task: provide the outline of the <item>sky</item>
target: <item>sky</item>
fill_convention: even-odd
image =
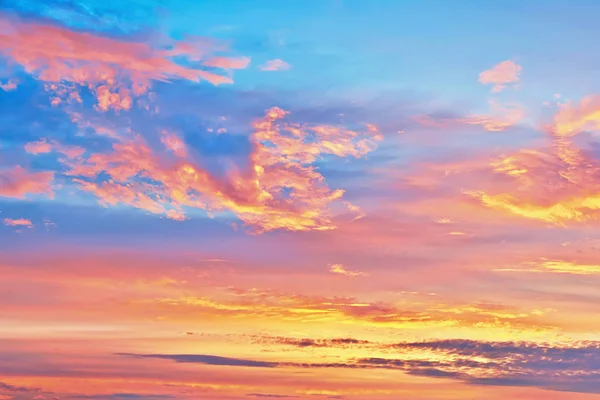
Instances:
[[[227,0],[7,0],[0,2],[0,400],[196,400],[200,399],[495,400],[507,399],[600,400],[600,93],[598,1],[347,0],[257,1]]]

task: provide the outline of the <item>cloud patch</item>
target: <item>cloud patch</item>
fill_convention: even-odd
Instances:
[[[506,88],[508,84],[513,84],[519,81],[522,68],[521,66],[510,60],[501,62],[490,69],[482,72],[479,75],[479,82],[488,85],[493,85],[492,92],[497,93],[502,91]]]

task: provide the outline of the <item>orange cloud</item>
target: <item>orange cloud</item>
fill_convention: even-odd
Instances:
[[[174,56],[185,57],[191,60],[199,60],[213,49],[207,49],[207,43],[203,42],[198,46],[193,42],[188,43],[174,42],[170,50],[158,50],[145,43],[139,42],[128,42],[87,33],[83,33],[52,25],[22,22],[0,15],[0,23],[7,27],[0,35],[0,53],[22,66],[29,73],[43,81],[60,84],[59,90],[69,94],[75,92],[82,87],[88,87],[97,97],[99,111],[130,109],[134,97],[146,93],[152,80],[166,81],[170,79],[184,79],[194,81],[206,80],[214,84],[232,83],[231,78],[207,71],[185,67],[169,59]],[[224,58],[213,59],[206,62],[215,67],[225,63],[231,68],[240,66],[247,61],[243,59],[232,60]],[[56,103],[61,103],[60,97],[56,97]]]
[[[382,136],[372,124],[363,133],[336,126],[326,125],[314,126],[283,122],[288,112],[275,107],[267,111],[266,116],[256,121],[251,139],[254,149],[250,157],[250,170],[245,172],[232,170],[224,177],[216,177],[192,161],[184,161],[187,151],[184,142],[172,133],[162,132],[161,142],[179,158],[175,163],[166,163],[150,149],[140,136],[113,145],[113,152],[93,154],[86,159],[67,161],[71,174],[83,190],[95,194],[104,205],[126,204],[175,219],[184,219],[184,207],[203,209],[209,211],[232,211],[244,222],[259,232],[277,229],[300,230],[318,230],[333,229],[331,205],[341,199],[344,193],[342,189],[331,190],[313,164],[324,155],[361,157],[375,149]],[[108,174],[112,180],[98,184],[91,181],[102,172]],[[149,180],[140,183],[139,178]]]
[[[18,227],[33,228],[33,225],[34,226],[30,220],[26,219],[17,219],[5,218],[3,223],[7,226]]]
[[[578,134],[587,129],[596,130],[600,129],[600,96],[588,96],[583,98],[577,107],[570,102],[559,105],[559,110],[554,117],[552,129],[553,134],[559,137],[570,137]]]
[[[467,195],[477,199],[486,207],[510,213],[517,216],[558,224],[593,220],[600,217],[600,165],[596,159],[590,156],[572,141],[572,137],[582,132],[587,127],[594,128],[598,122],[598,112],[596,107],[600,104],[595,97],[586,97],[577,108],[568,104],[561,107],[554,117],[553,123],[547,130],[550,145],[547,149],[537,150],[523,150],[491,163],[493,172],[507,176],[514,184],[511,190],[493,192],[478,190],[465,191]]]
[[[274,59],[268,61],[264,64],[259,67],[262,71],[277,71],[286,70],[291,68],[291,65],[284,61],[280,59]]]
[[[51,197],[52,193],[51,183],[54,175],[53,172],[30,172],[19,166],[10,169],[0,170],[0,196],[18,198],[22,199],[28,194],[42,194]]]
[[[512,61],[508,60],[500,63],[488,70],[484,71],[479,74],[479,82],[483,84],[493,84],[492,92],[500,92],[506,88],[506,84],[518,82],[520,73],[522,69],[522,67]]]

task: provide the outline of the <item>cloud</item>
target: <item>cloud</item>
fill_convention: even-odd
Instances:
[[[525,116],[525,110],[520,104],[511,104],[503,105],[490,100],[490,110],[489,114],[473,114],[463,117],[452,117],[429,115],[417,115],[413,117],[413,120],[421,125],[427,126],[433,128],[448,128],[457,125],[478,125],[487,131],[492,132],[498,132],[503,131],[517,124],[523,120]]]
[[[329,267],[329,271],[335,274],[339,274],[351,277],[364,276],[369,275],[363,272],[347,270],[342,264],[331,264]]]
[[[161,354],[151,355],[119,354],[125,356],[166,359],[184,363],[195,363],[247,367],[280,368],[322,368],[385,369],[400,370],[412,375],[425,376],[435,378],[451,378],[474,384],[504,386],[528,386],[561,391],[600,393],[600,343],[591,341],[568,344],[540,344],[529,342],[492,342],[458,339],[449,339],[424,342],[406,342],[387,345],[389,352],[399,351],[402,356],[394,358],[373,357],[348,359],[332,363],[275,362],[261,361],[214,356],[186,354],[172,355]],[[430,357],[422,358],[427,353]]]
[[[500,92],[505,89],[507,84],[519,82],[519,77],[522,67],[511,60],[507,60],[500,63],[488,70],[484,71],[479,74],[479,82],[483,84],[490,84],[494,85],[492,89],[494,93]]]
[[[516,104],[505,106],[500,105],[494,102],[490,102],[491,112],[489,115],[477,115],[477,114],[457,119],[456,122],[464,124],[475,125],[481,125],[486,131],[495,132],[503,131],[519,123],[525,116],[525,110],[520,105]]]
[[[582,134],[585,129],[596,129],[600,127],[596,125],[596,106],[600,104],[594,97],[586,97],[577,108],[569,104],[560,106],[553,118],[553,122],[545,127],[547,145],[537,149],[523,149],[508,155],[504,155],[491,162],[489,166],[493,175],[501,178],[500,183],[485,190],[477,189],[464,190],[464,194],[474,199],[485,207],[528,219],[564,226],[568,224],[595,221],[600,215],[600,164],[590,151],[585,148],[585,138]],[[573,140],[576,135],[581,135],[578,141]]]
[[[140,354],[120,353],[117,355],[141,358],[153,358],[171,360],[180,363],[197,363],[210,365],[225,366],[252,367],[272,368],[277,366],[277,363],[264,361],[259,361],[209,355],[193,354]]]
[[[496,269],[497,272],[522,272],[545,273],[576,275],[596,275],[600,276],[600,265],[594,264],[585,264],[561,260],[549,260],[544,258],[538,261],[533,261],[524,263],[518,268],[504,268]]]
[[[77,146],[72,146],[62,145],[56,141],[52,141],[48,142],[44,137],[38,141],[27,143],[24,148],[26,152],[36,155],[45,153],[56,152],[64,154],[68,158],[75,158],[81,156],[85,152],[84,148]]]
[[[167,81],[171,79],[182,79],[197,82],[205,80],[216,85],[233,82],[230,77],[219,75],[208,71],[184,66],[173,61],[173,57],[181,57],[193,62],[202,59],[211,53],[222,48],[209,40],[170,41],[168,49],[153,48],[149,43],[120,40],[89,33],[73,31],[60,26],[22,21],[0,14],[0,23],[5,27],[0,34],[0,53],[20,65],[30,74],[41,81],[48,83],[47,90],[52,93],[54,105],[73,98],[81,100],[77,91],[87,87],[96,97],[98,110],[105,111],[112,109],[116,111],[131,109],[134,98],[148,92],[152,81]],[[234,59],[220,57],[209,58],[206,62],[216,69],[225,64],[229,68],[239,68],[246,62],[246,58]]]
[[[573,105],[571,101],[563,104],[559,104],[559,110],[555,115],[551,129],[553,134],[562,138],[567,138],[582,133],[585,129],[596,130],[600,130],[600,96],[587,96],[582,99],[578,105]]]
[[[0,83],[0,89],[5,90],[3,91],[8,92],[16,89],[18,85],[19,81],[15,79],[11,79],[4,83]]]
[[[163,152],[155,151],[141,135],[133,135],[113,144],[111,152],[95,153],[60,161],[68,168],[65,173],[80,190],[94,194],[104,206],[128,205],[178,220],[185,219],[185,208],[203,209],[211,212],[230,211],[258,233],[278,229],[301,231],[334,229],[332,206],[337,203],[344,208],[349,208],[342,201],[344,189],[331,189],[314,164],[326,156],[349,157],[360,158],[374,150],[382,137],[374,125],[369,125],[362,133],[339,126],[299,124],[284,121],[289,112],[275,107],[267,110],[265,117],[254,120],[250,142],[252,146],[248,169],[244,171],[234,168],[219,176],[212,173],[196,159],[188,157],[189,153],[183,140],[174,134],[163,130],[160,139],[162,145],[176,156],[175,160],[168,159]],[[30,151],[48,150],[49,143],[44,141],[28,145]],[[110,179],[98,179],[103,175]]]
[[[176,135],[165,130],[161,131],[161,141],[164,146],[178,157],[182,158],[186,158],[188,152],[187,147],[183,140]]]
[[[274,59],[268,61],[264,64],[259,67],[262,71],[278,71],[287,70],[291,68],[291,65],[284,61],[280,59]]]
[[[352,338],[336,338],[324,339],[302,338],[296,338],[277,336],[257,336],[252,338],[254,343],[261,344],[272,344],[290,346],[302,348],[349,348],[363,346],[371,344],[371,342],[364,340],[360,340]]]
[[[35,194],[44,195],[48,197],[52,197],[52,188],[51,183],[54,176],[54,172],[30,172],[19,166],[8,169],[0,170],[0,196],[22,199],[29,194]]]
[[[251,61],[250,57],[229,58],[225,57],[215,57],[207,60],[202,64],[209,67],[217,68],[228,69],[243,69],[247,68]]]
[[[3,223],[7,226],[18,227],[33,228],[33,225],[34,226],[30,220],[26,219],[17,219],[5,218]]]
[[[79,399],[102,400],[163,400],[176,399],[177,397],[170,395],[147,394],[125,393],[113,393],[109,394],[87,395],[76,395],[72,397]]]

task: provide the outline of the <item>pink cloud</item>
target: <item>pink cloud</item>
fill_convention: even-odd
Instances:
[[[279,71],[286,70],[291,68],[290,64],[280,59],[274,59],[268,61],[264,64],[259,67],[262,71]]]
[[[171,49],[165,50],[155,49],[146,43],[119,40],[88,33],[77,32],[53,25],[23,22],[0,15],[0,23],[7,27],[0,35],[0,53],[23,67],[26,71],[42,81],[59,84],[50,90],[58,91],[52,102],[58,104],[62,101],[60,96],[67,96],[83,87],[89,88],[96,96],[99,110],[128,110],[133,102],[133,97],[146,93],[152,80],[167,81],[171,79],[183,79],[197,82],[204,79],[216,85],[233,82],[231,78],[203,70],[185,67],[174,62],[169,58],[176,56],[196,60],[203,58],[212,50],[220,49],[215,45],[207,50],[209,42],[202,42],[202,48],[195,47],[195,42],[185,43],[173,41]],[[240,67],[250,59],[229,59],[221,57],[207,61],[215,67],[227,64],[229,68]]]
[[[36,154],[49,153],[54,151],[60,153],[61,153],[67,156],[67,158],[75,158],[81,156],[85,152],[84,148],[77,146],[73,146],[63,145],[55,141],[48,142],[44,137],[38,141],[27,143],[24,147],[27,153],[38,155]]]
[[[16,166],[11,169],[0,170],[0,196],[18,198],[23,198],[28,194],[42,194],[48,197],[52,197],[52,188],[51,184],[54,175],[53,172],[29,172],[20,166]]]
[[[11,79],[4,83],[0,83],[0,89],[1,89],[7,92],[10,91],[14,90],[16,89],[19,82],[19,81],[15,79]]]
[[[171,151],[177,156],[183,158],[187,157],[187,147],[183,141],[176,135],[163,130],[161,136],[161,141],[165,147]]]
[[[215,57],[204,61],[203,65],[210,67],[220,68],[225,69],[245,69],[249,64],[251,60],[249,57],[230,58],[226,57]]]
[[[39,140],[41,141],[27,143],[25,146],[25,150],[29,153],[34,154],[48,153],[52,151],[52,148],[50,144],[44,139]]]
[[[5,226],[18,227],[32,228],[33,226],[32,222],[30,220],[26,219],[17,219],[5,218],[4,221]]]
[[[488,70],[484,71],[479,74],[479,82],[483,84],[490,84],[494,85],[492,89],[494,93],[502,91],[508,83],[515,83],[519,81],[519,77],[522,67],[511,60],[507,60],[500,63]]]

